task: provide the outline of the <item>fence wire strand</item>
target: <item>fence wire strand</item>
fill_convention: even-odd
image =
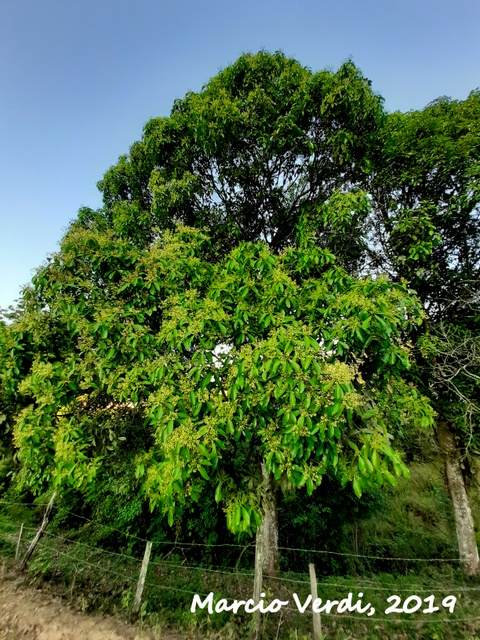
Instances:
[[[282,546],[277,549],[285,551],[318,554],[333,555],[337,556],[364,559],[393,561],[418,562],[461,562],[460,558],[415,558],[396,556],[378,556],[326,550],[283,547]],[[202,543],[182,542],[177,540],[163,541],[153,541],[153,547],[160,545],[179,547],[189,547],[196,548],[201,547],[212,548],[231,547],[243,549],[249,545],[232,543]],[[125,537],[135,539],[146,544],[149,540],[121,530],[106,524],[98,522],[84,516],[71,511],[64,511],[68,514],[88,522],[100,528],[105,528],[118,533]],[[28,506],[30,505],[39,506],[47,506],[43,504],[11,502],[0,500],[0,504]]]

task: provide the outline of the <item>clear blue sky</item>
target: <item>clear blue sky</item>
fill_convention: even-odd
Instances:
[[[441,94],[462,100],[480,84],[480,0],[288,0],[185,0],[178,2],[155,0],[0,0],[0,307],[6,307],[18,297],[21,286],[30,280],[34,269],[55,249],[67,225],[82,204],[97,208],[102,202],[95,185],[107,168],[141,136],[143,126],[150,117],[168,114],[173,101],[189,90],[197,90],[223,67],[233,62],[243,51],[280,50],[314,70],[337,67],[350,56],[384,98],[388,110],[421,108]]]

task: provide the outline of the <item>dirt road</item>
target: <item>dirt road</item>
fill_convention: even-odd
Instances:
[[[22,584],[20,580],[0,568],[0,640],[174,640],[174,636],[157,633],[141,631],[118,620],[111,618],[87,615],[75,611],[60,599]]]

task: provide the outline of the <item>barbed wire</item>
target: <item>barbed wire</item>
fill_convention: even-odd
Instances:
[[[127,555],[123,553],[109,550],[98,547],[92,545],[68,538],[64,536],[57,534],[53,534],[49,532],[45,531],[44,534],[45,535],[52,538],[60,539],[68,543],[77,545],[95,550],[97,552],[104,553],[121,557],[134,561],[141,564],[141,559],[134,557],[136,556]]]
[[[441,587],[417,588],[416,585],[414,591],[428,593],[434,591],[442,592],[455,590],[476,591],[480,590],[480,585],[471,587],[466,586],[448,585],[445,587]],[[395,584],[393,584],[389,587],[384,587],[373,584],[372,585],[362,584],[355,586],[355,590],[360,591],[370,590],[377,591],[392,591],[393,589],[400,592],[412,592],[412,587],[399,587]],[[264,576],[264,580],[274,580],[303,584],[311,584],[309,580],[301,580],[280,576]],[[339,583],[319,581],[318,584],[318,588],[328,587],[351,588],[351,585],[343,583]]]
[[[227,571],[221,569],[216,569],[203,567],[199,565],[188,565],[184,564],[172,563],[162,561],[156,562],[151,560],[149,565],[161,567],[166,566],[177,568],[179,569],[203,571],[217,573],[227,575],[246,577],[253,577],[255,573],[251,572]]]
[[[103,565],[96,564],[84,559],[48,546],[41,542],[38,545],[44,548],[52,550],[56,553],[82,563],[93,568],[101,570],[125,579],[135,583],[138,583],[138,578],[130,576],[115,570],[113,570]],[[207,594],[203,594],[189,590],[187,590],[177,587],[172,587],[165,585],[161,585],[145,582],[145,584],[158,589],[173,590],[177,592],[187,593],[191,595],[198,595],[203,597],[207,597]]]
[[[353,558],[402,562],[461,562],[461,558],[413,558],[397,556],[377,556],[335,551],[314,549],[294,548],[280,546],[278,549],[284,551],[331,555]],[[231,547],[244,549],[249,545],[232,543],[210,543],[170,541],[157,541],[153,541],[153,546],[160,545],[182,547],[199,547],[212,548]],[[99,527],[108,529],[116,532],[126,537],[135,539],[144,543],[152,541],[121,530],[111,526],[91,519],[71,511],[66,510],[65,513],[84,520]],[[41,506],[34,503],[23,503],[11,502],[0,500],[0,504],[15,505],[29,505]]]
[[[228,571],[203,567],[198,565],[181,564],[162,561],[150,561],[149,566],[163,567],[166,566],[178,569],[193,571],[207,572],[239,577],[254,577],[253,573],[249,572]],[[65,536],[44,532],[48,537],[93,550],[97,553],[102,553],[124,558],[138,564],[142,561],[138,558],[121,553],[108,550],[85,543],[67,538]],[[411,592],[413,587],[401,587],[395,584],[388,586],[382,586],[376,581],[372,581],[364,580],[365,584],[355,585],[355,590],[360,591],[386,591]],[[414,592],[419,593],[444,592],[453,590],[458,591],[480,591],[480,586],[450,585],[439,587],[419,587],[414,585]],[[308,580],[283,576],[265,576],[266,581],[290,582],[289,583],[310,585],[310,581]],[[343,583],[319,581],[319,588],[329,587],[342,588],[351,587],[351,585]],[[66,554],[56,549],[55,549],[59,553]],[[35,530],[31,526],[29,530]],[[11,536],[15,540],[15,536]]]
[[[341,552],[326,550],[305,549],[301,548],[278,547],[279,550],[293,551],[297,552],[325,554],[330,555],[334,555],[357,558],[396,561],[428,562],[460,562],[460,558],[415,558],[399,557],[377,556],[356,554],[345,552]]]
[[[10,523],[2,521],[0,521],[0,526],[12,527],[18,529],[18,524],[14,523]],[[23,530],[28,530],[35,531],[38,529],[37,528],[26,525],[25,524]]]
[[[1,499],[0,500],[0,504],[5,504],[11,506],[29,506],[42,507],[46,507],[48,503],[23,502],[16,502],[8,501]]]
[[[164,541],[162,540],[157,540],[153,542],[153,546],[160,545],[182,547],[224,547],[245,548],[246,544],[230,543],[216,543],[184,542],[169,540]],[[76,513],[67,510],[65,513],[84,520],[99,527],[103,527],[115,532],[119,533],[128,538],[132,538],[145,543],[149,542],[149,540],[121,530],[111,526],[91,519]]]
[[[150,560],[149,566],[156,566],[161,567],[166,566],[178,569],[198,570],[204,572],[212,572],[227,575],[238,575],[248,577],[253,577],[254,573],[225,571],[224,570],[208,568],[197,565],[188,565],[164,561],[154,561]],[[143,562],[140,558],[122,553],[109,550],[98,547],[85,543],[57,534],[53,534],[46,531],[43,534],[51,538],[62,540],[67,543],[77,545],[94,550],[98,553],[103,553],[120,557],[139,563]]]

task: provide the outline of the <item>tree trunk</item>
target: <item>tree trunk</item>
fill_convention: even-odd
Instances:
[[[469,503],[459,457],[454,437],[446,421],[439,420],[437,434],[439,443],[446,456],[446,473],[448,486],[453,505],[455,523],[461,564],[464,572],[471,576],[479,571],[479,556],[476,541],[474,524],[471,509]]]
[[[275,575],[279,573],[278,527],[278,517],[276,493],[273,477],[266,472],[265,464],[263,462],[261,466],[265,491],[263,507],[264,507],[264,516],[262,525],[263,563],[263,571],[264,575]]]

